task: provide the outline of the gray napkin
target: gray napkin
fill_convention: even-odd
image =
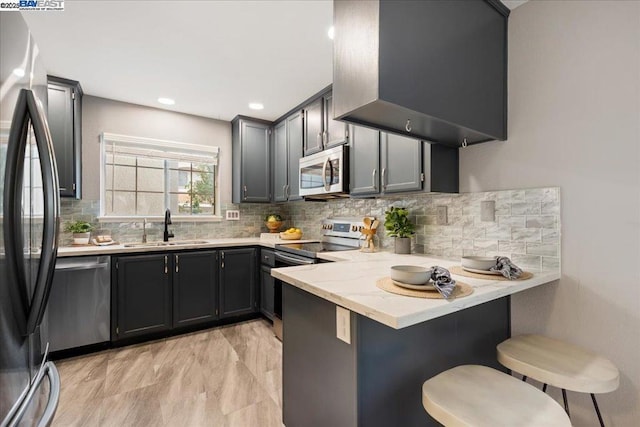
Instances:
[[[503,257],[497,257],[496,262],[496,266],[492,267],[489,271],[499,271],[505,277],[511,280],[515,280],[521,276],[523,272],[519,267],[512,263],[512,261],[507,257],[501,256]]]
[[[446,300],[450,297],[454,289],[456,284],[455,280],[451,278],[450,272],[446,269],[442,267],[437,266],[433,266],[431,269],[431,279],[434,283],[435,288]]]

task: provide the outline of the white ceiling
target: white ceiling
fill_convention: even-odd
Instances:
[[[326,34],[332,22],[332,0],[274,1],[66,1],[64,12],[35,12],[23,13],[39,46],[49,74],[80,81],[86,94],[230,121],[237,113],[273,120],[332,82],[332,43]],[[157,97],[175,98],[176,104],[168,107],[157,103]],[[249,102],[264,103],[264,110],[256,111],[248,109]],[[524,1],[504,1],[511,8],[519,6]]]

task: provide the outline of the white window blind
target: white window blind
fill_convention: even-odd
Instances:
[[[102,151],[102,177],[101,182],[102,204],[101,208],[103,216],[155,216],[162,215],[165,209],[170,209],[174,215],[188,215],[211,216],[215,214],[215,200],[217,179],[218,147],[198,145],[113,134],[103,133],[101,137]]]

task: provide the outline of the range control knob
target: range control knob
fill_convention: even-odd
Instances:
[[[328,224],[328,229],[331,230],[333,229],[333,224]]]
[[[359,226],[358,229],[358,231],[363,232],[361,231],[365,228],[363,226]]]
[[[351,231],[353,232],[357,231],[357,226],[353,225],[351,227]]]

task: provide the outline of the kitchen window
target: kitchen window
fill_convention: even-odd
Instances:
[[[216,215],[218,147],[205,146],[103,133],[101,137],[102,152],[101,157],[101,219],[105,220],[126,217],[151,217],[164,215],[165,209],[170,209],[174,217],[186,216],[192,219],[214,219]]]

